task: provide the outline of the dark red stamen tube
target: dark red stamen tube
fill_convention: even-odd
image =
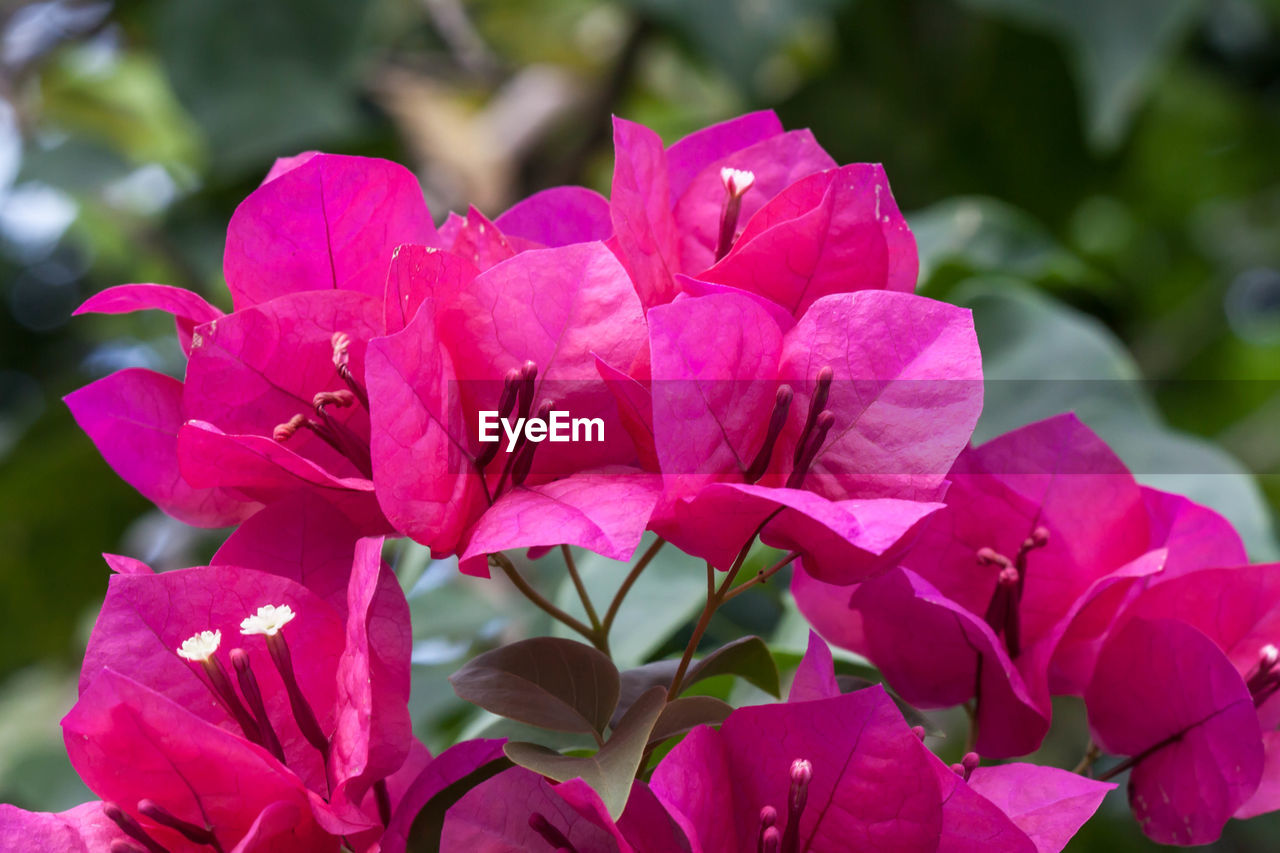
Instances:
[[[526,361],[520,371],[520,384],[518,392],[518,418],[527,419],[532,409],[533,398],[536,388],[536,380],[538,372],[537,365],[532,361]]]
[[[760,479],[767,470],[778,438],[786,422],[793,396],[793,392],[790,386],[784,384],[778,388],[766,435],[760,449],[744,474],[745,483],[754,483]]]
[[[224,853],[224,849],[210,828],[199,826],[179,818],[157,803],[149,799],[143,799],[138,804],[138,812],[158,824],[175,830],[194,843],[210,846],[218,853]]]
[[[128,836],[138,842],[149,853],[171,853],[168,849],[154,840],[149,835],[135,820],[116,804],[108,802],[103,804],[104,814]]]
[[[813,772],[811,763],[803,759],[797,759],[792,762],[790,773],[791,785],[788,800],[788,812],[785,830],[781,844],[781,853],[798,853],[800,820],[807,802],[807,795]]]
[[[108,853],[147,853],[143,848],[129,841],[118,839],[111,843]]]
[[[815,389],[808,410],[805,423],[793,454],[793,466],[798,468],[805,454],[809,439],[817,423],[817,419],[826,406],[834,373],[833,369],[829,366],[825,366],[817,373]]]
[[[775,826],[777,819],[777,811],[771,806],[763,806],[760,812],[759,823],[760,823],[757,844],[757,853],[762,853],[769,849],[766,845],[771,830],[774,841],[774,845],[772,849],[776,851],[780,837]]]
[[[804,451],[785,484],[787,488],[801,488],[805,477],[814,460],[824,443],[827,435],[834,424],[835,416],[831,411],[823,410],[815,420],[815,427]]]
[[[203,670],[208,678],[212,693],[219,702],[240,727],[246,738],[256,743],[262,744],[261,734],[254,719],[239,699],[220,661],[211,655],[200,662]]]
[[[512,484],[517,485],[522,484],[530,472],[533,458],[540,443],[527,440],[522,447],[518,449],[517,454],[512,470]],[[545,421],[549,418],[554,405],[549,401],[539,406],[536,417]]]
[[[281,763],[285,763],[285,757],[281,745],[267,714],[259,685],[252,670],[250,658],[243,649],[237,648],[230,651],[230,657],[237,674],[237,679],[241,690],[262,734],[262,739],[258,742],[276,757]]]
[[[500,419],[508,419],[517,401],[522,375],[520,370],[513,368],[504,376],[504,383],[498,406],[498,414]],[[495,457],[500,445],[500,441],[487,442],[475,462],[476,471],[482,472]]]
[[[329,743],[320,726],[315,714],[297,682],[288,645],[282,633],[277,632],[266,636],[268,650],[286,688],[293,714],[301,732],[311,745],[319,751],[327,767],[328,761]]]

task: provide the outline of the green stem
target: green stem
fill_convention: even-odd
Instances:
[[[800,556],[798,551],[791,551],[769,568],[759,572],[756,577],[731,590],[723,597],[723,601],[727,601],[758,585],[765,583],[774,575],[791,563]]]

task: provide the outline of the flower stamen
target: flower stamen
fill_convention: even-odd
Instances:
[[[237,695],[223,666],[215,654],[221,642],[221,630],[207,631],[200,632],[185,640],[177,651],[178,655],[188,661],[200,664],[207,677],[206,685],[219,703],[237,723],[246,737],[256,743],[263,744],[261,733],[256,723]]]
[[[349,363],[350,358],[349,353],[351,342],[350,336],[343,332],[335,332],[331,339],[333,350],[333,363],[339,375],[368,411],[369,405],[368,394],[362,383],[355,379],[351,371]]]
[[[268,651],[286,689],[294,717],[302,734],[320,754],[327,767],[328,762],[329,742],[322,730],[314,712],[302,691],[296,677],[289,648],[281,629],[298,615],[287,605],[266,605],[259,608],[256,614],[246,617],[241,624],[241,633],[245,635],[261,634],[265,637]]]
[[[740,215],[742,198],[754,183],[755,177],[753,172],[726,167],[721,169],[720,176],[726,192],[726,198],[721,218],[715,256],[716,261],[720,260],[730,251],[736,234],[738,220]]]
[[[117,825],[121,831],[136,841],[149,853],[170,853],[167,848],[155,841],[137,821],[114,803],[106,802],[103,806],[103,811],[107,818]]]
[[[231,650],[230,657],[233,667],[236,671],[238,683],[262,736],[260,743],[282,763],[286,762],[281,744],[267,714],[259,685],[253,672],[248,654],[241,648]]]
[[[224,849],[219,842],[211,828],[200,826],[178,818],[166,809],[150,799],[143,799],[137,804],[138,812],[156,823],[174,830],[180,833],[193,843],[210,846],[218,853],[224,853]]]
[[[788,384],[778,387],[765,438],[759,450],[744,474],[745,483],[752,484],[759,480],[767,470],[778,438],[786,422],[793,396],[793,392]]]

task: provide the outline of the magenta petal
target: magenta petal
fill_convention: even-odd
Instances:
[[[684,300],[649,311],[655,446],[662,473],[680,478],[672,481],[678,495],[695,493],[707,476],[729,473],[739,476],[749,467],[767,428],[777,389],[777,361],[781,343],[780,329],[768,313],[749,297],[724,294]]]
[[[322,152],[314,150],[308,150],[292,156],[278,157],[262,181],[263,185],[291,171],[304,164],[311,159]]]
[[[788,694],[787,702],[810,701],[831,698],[842,694],[835,679],[833,658],[829,647],[815,632],[810,630],[807,649],[797,669]]]
[[[204,630],[222,631],[220,655],[230,671],[225,655],[235,646],[246,650],[261,686],[268,714],[277,722],[293,719],[288,699],[261,637],[241,637],[240,622],[263,605],[289,605],[297,615],[284,632],[295,639],[293,657],[297,679],[326,732],[332,730],[335,696],[334,671],[343,649],[344,627],[337,613],[307,589],[286,578],[247,569],[220,567],[188,569],[151,575],[115,575],[110,579],[106,599],[89,641],[81,673],[80,691],[86,694],[103,669],[111,669],[155,690],[195,715],[240,736],[240,728],[214,699],[196,665],[179,658],[176,651],[186,639]],[[316,790],[326,790],[318,755],[293,724],[277,724],[276,729],[290,765]]]
[[[471,533],[459,564],[463,573],[488,575],[486,555],[509,549],[565,544],[577,545],[615,560],[629,560],[639,543],[661,489],[660,478],[631,469],[617,468],[584,472],[539,485],[520,487],[503,494],[484,513]]]
[[[778,375],[796,390],[788,432],[792,444],[805,416],[819,370],[829,365],[835,374],[826,408],[835,414],[835,424],[810,469],[807,487],[833,498],[849,496],[934,499],[957,456],[966,445],[982,406],[981,360],[970,312],[910,294],[876,291],[826,296],[814,303],[785,338]]]
[[[297,805],[298,821],[289,837],[280,839],[276,849],[293,853],[333,849],[333,841],[311,820],[308,794],[297,778],[263,750],[236,735],[204,721],[171,700],[118,673],[104,669],[62,722],[69,759],[87,785],[104,799],[127,807],[149,797],[178,817],[196,823],[209,822],[227,849],[247,834],[263,809],[281,800]],[[184,849],[186,844],[177,833],[157,827],[149,831],[170,849]]]
[[[214,423],[224,432],[271,436],[275,427],[300,414],[313,414],[316,393],[346,388],[333,363],[335,333],[345,333],[352,339],[348,350],[350,370],[357,379],[363,377],[365,342],[381,333],[383,322],[381,299],[350,292],[309,292],[292,294],[241,311],[198,328],[187,373],[183,405],[187,416]],[[308,430],[299,430],[287,441],[290,448],[342,477],[361,473],[355,464]],[[359,403],[346,408],[328,407],[327,413],[361,437],[369,435],[368,414]]]
[[[694,275],[714,264],[721,215],[726,201],[726,192],[720,172],[723,167],[749,171],[755,176],[752,188],[742,197],[739,222],[746,223],[764,204],[795,182],[808,175],[834,168],[837,164],[818,144],[809,130],[797,130],[771,136],[749,146],[731,152],[702,168],[690,181],[675,203],[672,214],[680,234],[679,253],[679,271]]]
[[[682,549],[727,570],[741,547],[762,524],[761,541],[770,546],[802,554],[804,570],[826,583],[853,584],[893,566],[924,519],[944,505],[891,499],[831,501],[810,491],[733,483],[712,483],[662,517],[661,532]]]
[[[1090,779],[1058,768],[1022,763],[977,767],[968,779],[968,787],[999,807],[1024,832],[1034,841],[1038,853],[1058,853],[1093,815],[1108,792],[1115,788],[1115,784]]]
[[[702,853],[699,849],[692,847],[674,816],[669,813],[647,784],[638,780],[633,784],[626,808],[616,824],[624,839],[638,853],[691,853]],[[567,793],[562,786],[556,790],[564,797]],[[601,813],[607,818],[607,812],[600,802]]]
[[[658,466],[653,431],[652,397],[650,389],[631,376],[613,367],[597,357],[596,364],[601,379],[612,395],[617,407],[621,421],[636,448],[641,467],[647,470],[657,470]]]
[[[767,311],[784,333],[795,325],[796,318],[786,308],[769,298],[758,293],[737,287],[703,280],[679,273],[675,278],[683,293],[692,297],[708,296],[718,294],[734,294],[751,299]]]
[[[554,247],[584,242],[608,240],[612,233],[609,202],[598,193],[580,186],[560,186],[537,192],[517,203],[495,219],[494,224],[505,234],[529,240],[546,247]]]
[[[469,440],[451,360],[435,335],[434,305],[428,301],[402,332],[375,340],[369,345],[366,372],[371,404],[371,443],[377,499],[394,528],[442,554],[454,553],[465,526],[484,505],[481,481],[473,468]]]
[[[119,371],[69,394],[64,399],[80,427],[89,435],[109,465],[127,482],[172,517],[197,526],[218,527],[236,524],[257,510],[256,504],[224,489],[192,487],[180,474],[176,437],[182,423],[182,383],[170,377],[144,369],[133,368]]]
[[[903,562],[972,612],[984,613],[996,584],[997,567],[977,567],[976,551],[987,546],[1011,559],[1037,525],[1049,532],[1048,546],[1037,549],[1027,557],[1028,574],[1020,610],[1024,645],[1029,645],[1058,626],[1064,615],[1094,582],[1150,550],[1150,539],[1141,490],[1115,453],[1072,413],[1029,424],[962,453],[949,476],[948,509],[938,514]]]
[[[331,737],[330,773],[340,783],[334,795],[358,804],[373,783],[392,774],[404,763],[414,738],[408,707],[412,637],[409,608],[397,577],[381,560],[382,537],[361,539],[356,545],[350,580],[345,649],[337,663],[336,727]]]
[[[799,317],[816,299],[829,294],[874,289],[914,292],[918,265],[913,236],[893,200],[882,166],[867,164],[855,164],[804,178],[784,190],[751,218],[732,250],[699,278],[736,287],[768,297]]]
[[[190,353],[193,329],[197,326],[223,316],[223,312],[210,304],[194,292],[166,285],[152,284],[127,284],[108,288],[95,294],[85,301],[72,315],[91,313],[116,314],[144,310],[162,310],[174,315],[178,336],[184,352]]]
[[[1248,558],[1242,540],[1230,522],[1213,510],[1178,495],[1140,487],[1148,511],[1152,547],[1168,547],[1169,555],[1164,570],[1156,582],[1162,582],[1197,569],[1248,564]]]
[[[404,167],[387,161],[358,157],[318,154],[262,185],[239,205],[229,224],[223,268],[237,311],[288,293],[312,290],[352,290],[381,299],[385,286],[386,269],[396,246],[405,243],[438,245],[438,237],[415,177]]]
[[[1085,698],[1096,742],[1109,753],[1140,757],[1129,778],[1129,801],[1144,832],[1156,842],[1185,845],[1205,844],[1218,839],[1225,823],[1254,793],[1262,776],[1264,755],[1257,713],[1243,679],[1210,638],[1188,625],[1168,619],[1134,619],[1109,639],[1100,656]]]
[[[1244,820],[1280,809],[1280,730],[1263,731],[1263,741],[1265,756],[1262,777],[1258,787],[1245,803],[1239,807],[1233,816]]]
[[[354,546],[361,533],[349,518],[327,501],[315,494],[305,492],[274,502],[240,525],[224,543],[210,561],[210,565],[230,565],[276,574],[305,586],[331,606],[345,619],[347,614],[348,580],[352,571]]]
[[[825,639],[834,645],[864,655],[867,643],[860,613],[850,607],[850,600],[859,585],[844,586],[824,583],[815,579],[806,572],[798,571],[792,574],[791,590],[798,608],[809,624]]]
[[[491,778],[464,795],[448,812],[441,839],[441,850],[464,850],[470,853],[519,853],[550,848],[546,840],[530,826],[530,818],[538,813],[553,827],[566,837],[576,850],[598,853],[621,853],[620,836],[605,812],[602,819],[589,811],[586,815],[558,793],[560,787],[521,767],[513,767]],[[595,796],[579,782],[570,782],[570,790],[589,807],[588,797]]]
[[[380,853],[405,853],[407,840],[414,820],[425,805],[440,791],[487,763],[503,757],[503,740],[470,740],[455,745],[434,758],[410,785],[394,809],[391,821],[381,839]]]
[[[452,231],[452,241],[449,246],[452,253],[470,262],[482,271],[514,256],[524,247],[518,247],[493,223],[474,207],[470,207],[465,218],[461,219]]]
[[[36,853],[98,853],[108,850],[112,841],[127,838],[103,812],[103,803],[95,801],[82,804],[61,813],[29,812],[8,804],[0,804],[0,849],[8,851],[32,851]]]
[[[229,435],[202,421],[189,421],[178,432],[178,455],[183,476],[191,483],[202,486],[234,485],[235,489],[255,499],[268,503],[304,490],[318,488],[366,533],[382,533],[387,531],[387,523],[378,508],[371,481],[360,477],[337,477],[269,437],[257,435]]]
[[[670,171],[671,198],[673,203],[683,193],[694,176],[707,166],[733,153],[785,132],[782,123],[772,110],[760,110],[712,125],[694,132],[673,143],[666,153]]]
[[[135,558],[105,553],[102,555],[110,570],[118,574],[137,574],[148,575],[156,573],[149,565]]]
[[[460,392],[468,411],[497,410],[505,374],[531,360],[538,369],[533,409],[546,399],[573,417],[600,417],[604,422],[603,441],[542,444],[534,457],[532,479],[613,463],[630,463],[636,453],[618,418],[612,396],[599,380],[597,359],[613,364],[630,364],[647,340],[643,309],[620,262],[601,242],[527,251],[488,270],[464,288],[439,297],[437,304],[437,330],[453,359],[460,383]]]
[[[661,139],[652,131],[640,125],[614,117],[615,162],[610,196],[612,224],[618,253],[645,308],[670,302],[677,292],[672,275],[682,270],[678,267],[679,236],[670,206],[666,156]]]
[[[438,292],[446,292],[464,287],[479,274],[479,269],[470,261],[450,252],[424,245],[402,245],[394,251],[388,274],[384,302],[385,334],[393,334],[405,328],[416,314],[423,301]]]
[[[799,830],[802,850],[934,850],[942,821],[939,793],[927,755],[882,687],[873,687],[831,699],[749,707],[736,710],[717,732],[699,727],[671,751],[654,772],[651,787],[706,853],[738,853],[755,847],[761,806],[771,805],[779,810],[779,828],[785,828],[790,765],[798,758],[810,761],[814,772]]]
[[[1035,844],[998,806],[975,791],[950,767],[921,744],[919,749],[927,754],[940,790],[942,802],[942,829],[936,853],[986,853],[993,850],[1002,853],[1037,853]]]
[[[1109,633],[1115,626],[1117,615],[1140,590],[1142,582],[1163,572],[1170,552],[1162,548],[1147,553],[1098,580],[1076,600],[1059,625],[1060,635],[1056,639],[1051,662],[1051,688],[1054,695],[1082,695],[1088,684],[1099,652]]]
[[[866,642],[865,655],[884,673],[887,682],[908,702],[924,707],[949,707],[973,698],[978,683],[981,695],[978,707],[976,751],[985,756],[1000,757],[1023,755],[1037,748],[1047,731],[1051,712],[1045,673],[1032,665],[1027,666],[1037,677],[1029,682],[1011,660],[1000,640],[981,618],[959,606],[914,572],[900,567],[860,585],[850,598],[850,607],[860,613]]]

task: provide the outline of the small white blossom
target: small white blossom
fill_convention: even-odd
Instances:
[[[742,170],[725,167],[720,170],[721,179],[727,192],[733,197],[742,197],[754,184],[755,177],[753,172],[746,170]]]
[[[260,634],[268,636],[274,636],[289,622],[293,620],[297,614],[287,605],[266,605],[259,608],[256,614],[246,617],[241,624],[241,634],[246,635]]]
[[[221,630],[212,631],[206,630],[200,632],[185,640],[177,650],[177,654],[184,659],[197,662],[202,662],[211,658],[219,647],[221,639]]]

